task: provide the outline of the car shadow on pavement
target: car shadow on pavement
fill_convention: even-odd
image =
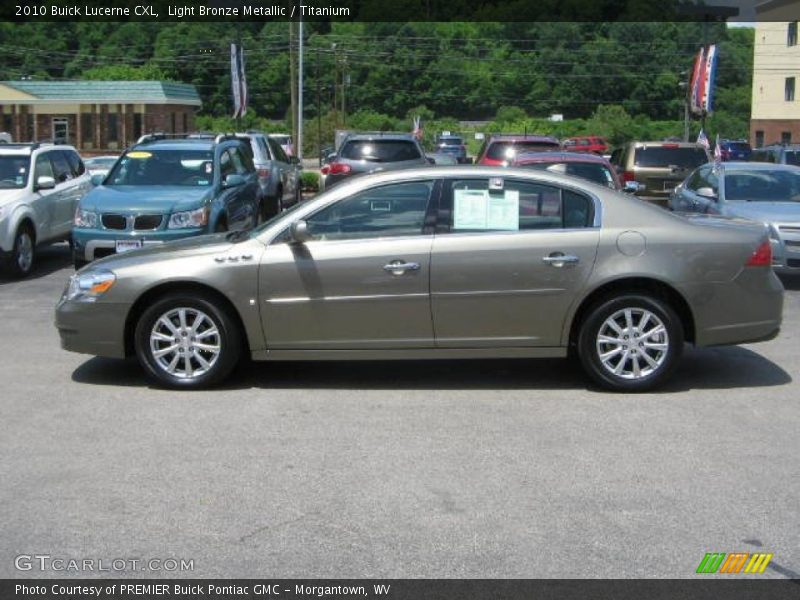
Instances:
[[[242,364],[224,384],[216,389],[223,391],[254,389],[287,389],[466,390],[497,389],[520,390],[598,390],[591,385],[575,361],[563,359],[499,359],[493,360],[367,361],[249,362]],[[693,390],[765,387],[784,385],[792,382],[791,376],[779,366],[756,352],[740,347],[694,349],[687,347],[684,357],[670,381],[654,393],[675,393]],[[122,360],[92,358],[73,371],[72,381],[85,384],[141,387],[150,385],[135,359]]]
[[[24,278],[13,278],[0,271],[0,286],[12,284],[24,281],[33,280],[47,276],[72,264],[72,255],[69,244],[64,243],[57,243],[59,244],[46,245],[36,249],[35,261],[32,272]]]
[[[781,275],[780,278],[783,284],[785,290],[790,291],[800,291],[800,275]]]

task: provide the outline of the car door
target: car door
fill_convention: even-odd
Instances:
[[[287,231],[268,246],[262,257],[259,279],[262,323],[269,350],[379,349],[430,348],[434,344],[429,291],[429,265],[433,231],[425,225],[431,214],[431,203],[438,193],[439,185],[433,178],[375,186],[341,199],[309,216],[306,221],[313,240],[300,244],[291,242]]]
[[[32,202],[37,221],[37,241],[47,241],[57,236],[59,231],[58,216],[59,199],[63,191],[63,187],[58,184],[52,189],[39,189],[37,184],[39,177],[52,177],[55,181],[55,174],[51,157],[52,151],[39,153],[35,159],[32,185],[34,192]]]
[[[283,192],[283,195],[281,199],[284,203],[289,204],[293,201],[296,192],[298,179],[297,170],[278,142],[272,138],[267,138],[274,161],[274,165],[279,171],[279,176]]]
[[[587,194],[572,188],[499,176],[453,180],[444,185],[443,206],[431,255],[431,302],[437,348],[560,346],[565,316],[593,269],[599,240],[599,203]]]
[[[238,185],[229,186],[225,183],[229,175],[239,175],[246,179],[246,171],[242,156],[235,147],[230,147],[222,151],[220,158],[221,189],[220,195],[227,217],[227,225],[229,230],[245,229],[253,225],[256,213],[247,201],[248,186],[246,181]]]
[[[51,159],[56,185],[54,197],[54,218],[52,235],[57,236],[65,236],[70,232],[76,206],[82,195],[82,188],[76,176],[65,150],[55,150],[49,153]]]

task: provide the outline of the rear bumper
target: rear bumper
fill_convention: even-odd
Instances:
[[[735,279],[727,283],[685,285],[681,290],[694,310],[695,332],[695,343],[698,347],[750,343],[772,339],[777,336],[782,322],[783,300],[783,285],[774,272],[763,267],[743,268]]]
[[[129,306],[115,303],[93,303],[65,301],[61,300],[55,308],[55,324],[59,333],[62,349],[74,352],[114,358],[125,358],[124,325]]]

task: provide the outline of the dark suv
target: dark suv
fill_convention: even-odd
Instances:
[[[744,140],[720,140],[720,153],[722,161],[748,161],[752,150],[750,144]]]
[[[354,175],[378,171],[427,165],[429,163],[418,141],[413,135],[402,133],[360,133],[347,136],[340,146],[338,150],[322,168],[321,173],[324,177],[324,185],[326,189],[346,178]]]

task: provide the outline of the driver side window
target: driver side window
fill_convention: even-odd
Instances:
[[[382,186],[363,191],[353,196],[341,200],[319,211],[307,219],[308,228],[315,240],[342,240],[420,235],[422,234],[431,194],[434,187],[434,181],[415,181]]]

